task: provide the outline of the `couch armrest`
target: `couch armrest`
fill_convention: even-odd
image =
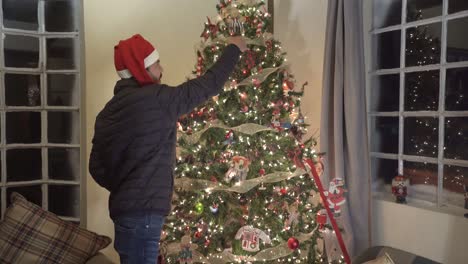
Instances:
[[[100,252],[94,256],[85,263],[88,264],[116,264],[113,262],[106,256]]]

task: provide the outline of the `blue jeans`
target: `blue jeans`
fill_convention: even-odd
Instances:
[[[120,257],[121,264],[157,264],[157,260],[159,253],[159,245],[161,230],[165,219],[164,216],[153,214],[147,214],[140,216],[133,216],[129,215],[118,217],[114,220],[115,230],[115,239],[114,246]]]

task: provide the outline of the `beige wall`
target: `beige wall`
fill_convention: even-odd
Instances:
[[[373,206],[373,245],[381,245],[390,246],[408,251],[434,260],[442,263],[453,264],[462,264],[467,263],[468,255],[468,220],[460,216],[456,216],[449,214],[437,212],[406,205],[402,205],[391,202],[376,200]],[[372,0],[364,0],[364,25],[366,34],[371,30],[371,23]],[[370,65],[370,40],[367,34],[365,44],[367,65]]]
[[[452,264],[466,264],[468,257],[468,220],[460,216],[456,216],[444,213],[441,213],[386,201],[374,201],[373,216],[373,241],[374,245],[382,245],[389,246],[405,250],[434,260],[441,263]]]
[[[194,47],[197,42],[207,16],[216,16],[216,0],[203,1],[183,0],[84,0],[85,48],[86,70],[86,115],[87,157],[91,148],[91,142],[95,117],[99,111],[112,96],[114,83],[117,79],[113,65],[113,46],[120,40],[138,32],[155,44],[160,53],[161,62],[165,69],[164,82],[171,84],[176,84],[184,80],[194,67],[195,61]],[[308,118],[311,133],[318,129],[320,118],[320,99],[326,7],[326,0],[311,1],[307,0],[283,1],[275,1],[276,11],[276,36],[282,42],[299,85],[309,80],[305,96],[303,109]],[[107,206],[108,192],[100,188],[88,175],[87,184],[87,225],[89,229],[113,237],[113,224],[109,218]],[[119,259],[111,246],[104,252],[115,260]]]
[[[297,0],[291,1],[279,0],[275,0],[275,35],[282,43],[291,67],[292,72],[295,76],[298,89],[304,82],[308,81],[309,85],[306,87],[302,109],[307,118],[306,121],[310,124],[308,135],[318,137],[320,124],[321,102],[322,78],[326,20],[327,0]]]

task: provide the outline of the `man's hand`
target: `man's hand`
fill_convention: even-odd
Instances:
[[[246,51],[248,49],[247,46],[246,42],[244,38],[240,36],[234,36],[232,37],[228,37],[228,43],[231,44],[235,44],[240,50],[242,52]]]

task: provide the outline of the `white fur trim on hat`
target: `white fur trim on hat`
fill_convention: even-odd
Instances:
[[[147,68],[159,60],[159,54],[157,50],[156,49],[144,59],[144,64],[145,68]]]
[[[117,71],[117,73],[119,76],[120,77],[124,79],[127,79],[132,77],[132,76],[131,72],[127,69],[123,69],[125,70]]]

